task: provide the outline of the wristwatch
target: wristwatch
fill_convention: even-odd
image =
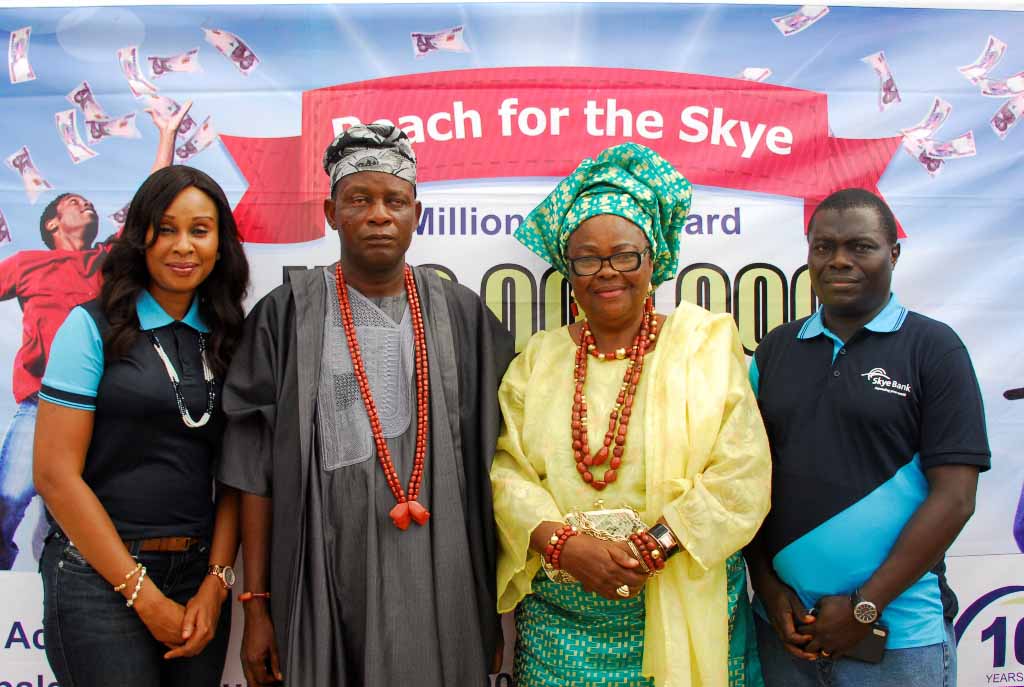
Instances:
[[[666,561],[672,556],[679,552],[681,547],[670,528],[661,523],[657,523],[648,529],[648,533],[656,540],[662,549]]]
[[[208,574],[218,577],[226,590],[230,590],[236,581],[236,577],[233,569],[231,566],[209,565],[208,570]]]
[[[874,603],[866,600],[861,595],[858,589],[851,594],[851,601],[853,605],[853,614],[855,619],[862,624],[871,624],[878,620],[879,614],[877,607]]]

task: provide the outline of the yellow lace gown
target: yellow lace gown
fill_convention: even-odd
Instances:
[[[746,363],[732,318],[683,303],[664,321],[655,351],[648,355],[638,388],[618,480],[601,493],[586,485],[575,468],[570,433],[575,346],[566,328],[536,333],[507,371],[498,394],[505,422],[491,472],[499,540],[498,611],[511,612],[532,590],[542,559],[529,549],[530,534],[542,521],[561,521],[571,509],[591,510],[600,498],[606,507],[632,506],[649,525],[663,516],[686,548],[645,589],[643,601],[642,674],[652,678],[657,687],[725,687],[730,684],[728,558],[751,540],[768,510],[770,499],[770,457],[767,439],[746,372]],[[598,447],[627,362],[590,362],[585,390],[589,407],[591,450]]]

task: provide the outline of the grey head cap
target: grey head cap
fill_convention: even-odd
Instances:
[[[396,176],[416,186],[416,158],[409,138],[401,129],[383,119],[367,125],[360,124],[351,127],[337,136],[324,152],[323,167],[330,178],[332,191],[339,180],[349,175],[365,171],[383,172]]]

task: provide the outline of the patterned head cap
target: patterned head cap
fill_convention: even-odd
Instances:
[[[324,152],[323,167],[330,178],[332,191],[341,178],[358,172],[371,171],[388,173],[403,179],[416,186],[416,158],[407,135],[399,128],[381,119],[368,125],[355,125],[338,135]]]
[[[568,279],[571,275],[565,255],[569,236],[585,220],[601,214],[617,215],[631,221],[644,233],[650,244],[654,268],[651,282],[656,285],[675,277],[678,261],[680,233],[692,202],[692,184],[654,150],[635,143],[625,143],[606,149],[594,159],[584,159],[574,172],[560,182],[550,194],[529,214],[515,233],[517,240],[548,262]]]

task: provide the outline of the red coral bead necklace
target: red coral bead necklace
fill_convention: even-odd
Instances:
[[[637,386],[643,369],[645,354],[656,342],[658,326],[652,300],[649,296],[645,302],[640,328],[628,352],[628,362],[609,420],[602,447],[595,454],[591,454],[588,431],[588,414],[585,387],[589,357],[594,357],[600,360],[621,359],[627,357],[621,350],[613,354],[598,353],[595,339],[588,322],[584,319],[575,358],[574,378],[575,386],[571,419],[572,445],[577,470],[584,482],[599,491],[616,481],[618,470],[622,463],[625,443]],[[590,469],[596,465],[601,465],[607,461],[610,465],[599,480]]]
[[[340,314],[358,386],[367,411],[379,461],[390,489],[398,503],[388,514],[398,529],[407,530],[412,519],[423,526],[431,515],[418,500],[424,469],[429,411],[429,381],[425,335],[421,306],[411,268],[406,264],[404,274],[405,287],[413,325],[414,339],[417,412],[417,428],[414,461],[407,491],[403,490],[384,436],[378,413],[367,378],[358,342],[346,285],[340,262],[336,267],[336,284]]]

